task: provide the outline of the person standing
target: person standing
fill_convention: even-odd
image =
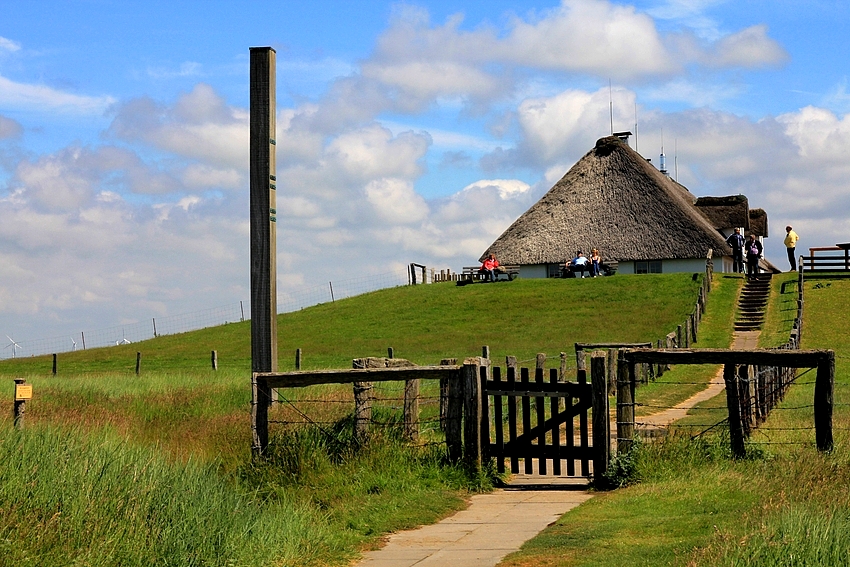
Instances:
[[[733,271],[736,273],[744,273],[744,268],[743,252],[745,241],[743,236],[742,236],[740,228],[735,228],[734,233],[727,238],[726,241],[733,250]]]
[[[755,234],[751,233],[746,244],[746,253],[747,263],[748,279],[755,279],[758,277],[759,269],[759,260],[762,254],[763,248],[761,242],[757,240]]]
[[[791,269],[792,272],[797,270],[795,250],[799,237],[789,224],[786,228],[786,235],[784,242],[787,250],[787,254]]]

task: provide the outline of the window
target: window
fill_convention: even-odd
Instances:
[[[658,261],[635,261],[635,274],[662,273],[662,263],[659,259]]]

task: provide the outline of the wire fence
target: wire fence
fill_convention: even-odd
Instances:
[[[158,317],[118,326],[89,330],[82,330],[78,333],[39,339],[19,340],[9,337],[0,352],[0,359],[34,356],[134,343],[165,335],[170,335],[243,321],[250,319],[250,301],[240,301],[231,304],[187,313]],[[410,269],[402,267],[391,271],[348,278],[303,288],[295,291],[278,291],[277,306],[278,313],[285,313],[374,291],[410,284]]]

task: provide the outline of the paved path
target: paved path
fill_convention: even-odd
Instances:
[[[364,567],[441,567],[449,565],[468,567],[491,567],[496,565],[508,554],[518,549],[526,541],[532,538],[568,511],[591,497],[585,479],[570,479],[548,476],[514,475],[508,487],[472,497],[468,508],[434,525],[424,526],[414,530],[392,534],[383,548],[364,554],[365,559],[356,565]]]
[[[364,553],[364,559],[358,563],[357,567],[439,567],[450,565],[469,567],[494,567],[508,554],[519,549],[524,542],[532,538],[571,509],[592,497],[585,479],[520,474],[512,476],[509,487],[488,493],[471,496],[469,507],[436,524],[390,535],[385,546],[378,550]],[[707,388],[669,410],[640,418],[642,422],[658,427],[665,426],[685,416],[690,408],[721,393],[724,388],[721,368]],[[760,331],[734,332],[732,348],[740,350],[756,348]]]

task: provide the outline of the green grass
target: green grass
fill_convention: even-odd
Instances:
[[[470,477],[462,469],[446,464],[441,446],[409,447],[399,441],[394,427],[377,430],[374,444],[355,452],[350,443],[351,388],[328,386],[282,391],[284,398],[296,401],[322,429],[274,425],[268,461],[250,462],[249,324],[240,323],[123,346],[59,354],[59,375],[51,376],[51,356],[0,361],[0,443],[19,460],[0,460],[0,473],[12,475],[3,483],[0,509],[5,522],[0,540],[0,564],[65,565],[224,564],[259,565],[257,548],[270,565],[345,564],[361,549],[375,544],[381,534],[434,521],[460,507],[469,491],[487,489],[490,476]],[[571,352],[574,342],[640,342],[659,339],[679,325],[693,308],[699,284],[689,273],[576,280],[521,280],[508,284],[456,287],[449,284],[395,288],[279,316],[281,369],[292,369],[295,348],[303,348],[305,368],[348,368],[355,357],[384,355],[393,346],[396,356],[431,365],[443,358],[479,355],[485,343],[496,361],[510,354],[526,361],[545,351],[551,367],[559,366],[559,352]],[[23,435],[10,432],[12,377],[23,376],[34,386]],[[386,384],[379,389],[386,402],[375,409],[382,420],[398,421],[398,385]],[[285,402],[272,409],[273,420],[303,419]],[[220,371],[209,370],[209,350],[219,351]],[[142,352],[142,374],[134,375],[135,352]],[[440,433],[431,431],[425,439],[440,442]],[[426,384],[422,392],[433,395],[435,384]],[[436,408],[423,406],[423,416],[432,415]],[[203,527],[188,535],[190,524]]]
[[[635,455],[634,485],[599,496],[566,514],[556,523],[503,562],[503,566],[650,566],[669,565],[694,567],[725,566],[837,566],[850,564],[850,492],[846,489],[850,481],[850,335],[845,332],[847,308],[850,303],[850,280],[806,282],[803,348],[830,348],[836,350],[836,373],[834,422],[835,450],[825,455],[815,449],[811,403],[813,395],[812,374],[801,370],[801,378],[748,443],[748,459],[731,460],[725,430],[693,439],[683,434],[670,436],[662,442],[640,444]],[[787,298],[773,296],[770,307],[781,311],[768,314],[767,339],[769,347],[785,341],[784,330],[791,330],[781,307]]]
[[[302,348],[304,369],[348,368],[353,357],[386,356],[387,347],[393,347],[396,358],[406,358],[420,364],[435,364],[442,358],[479,356],[482,345],[489,345],[494,360],[511,354],[522,360],[532,359],[541,351],[556,359],[561,351],[572,352],[574,342],[639,342],[663,338],[692,311],[699,285],[689,274],[652,274],[637,278],[628,276],[588,279],[517,280],[510,283],[457,287],[450,283],[393,288],[320,305],[279,316],[279,369],[294,369],[295,349]],[[59,376],[106,372],[133,374],[137,351],[142,353],[142,372],[177,372],[208,375],[210,350],[217,350],[221,370],[250,372],[250,321],[176,335],[168,335],[134,344],[58,354]],[[46,375],[52,371],[52,356],[0,361],[0,375]]]

